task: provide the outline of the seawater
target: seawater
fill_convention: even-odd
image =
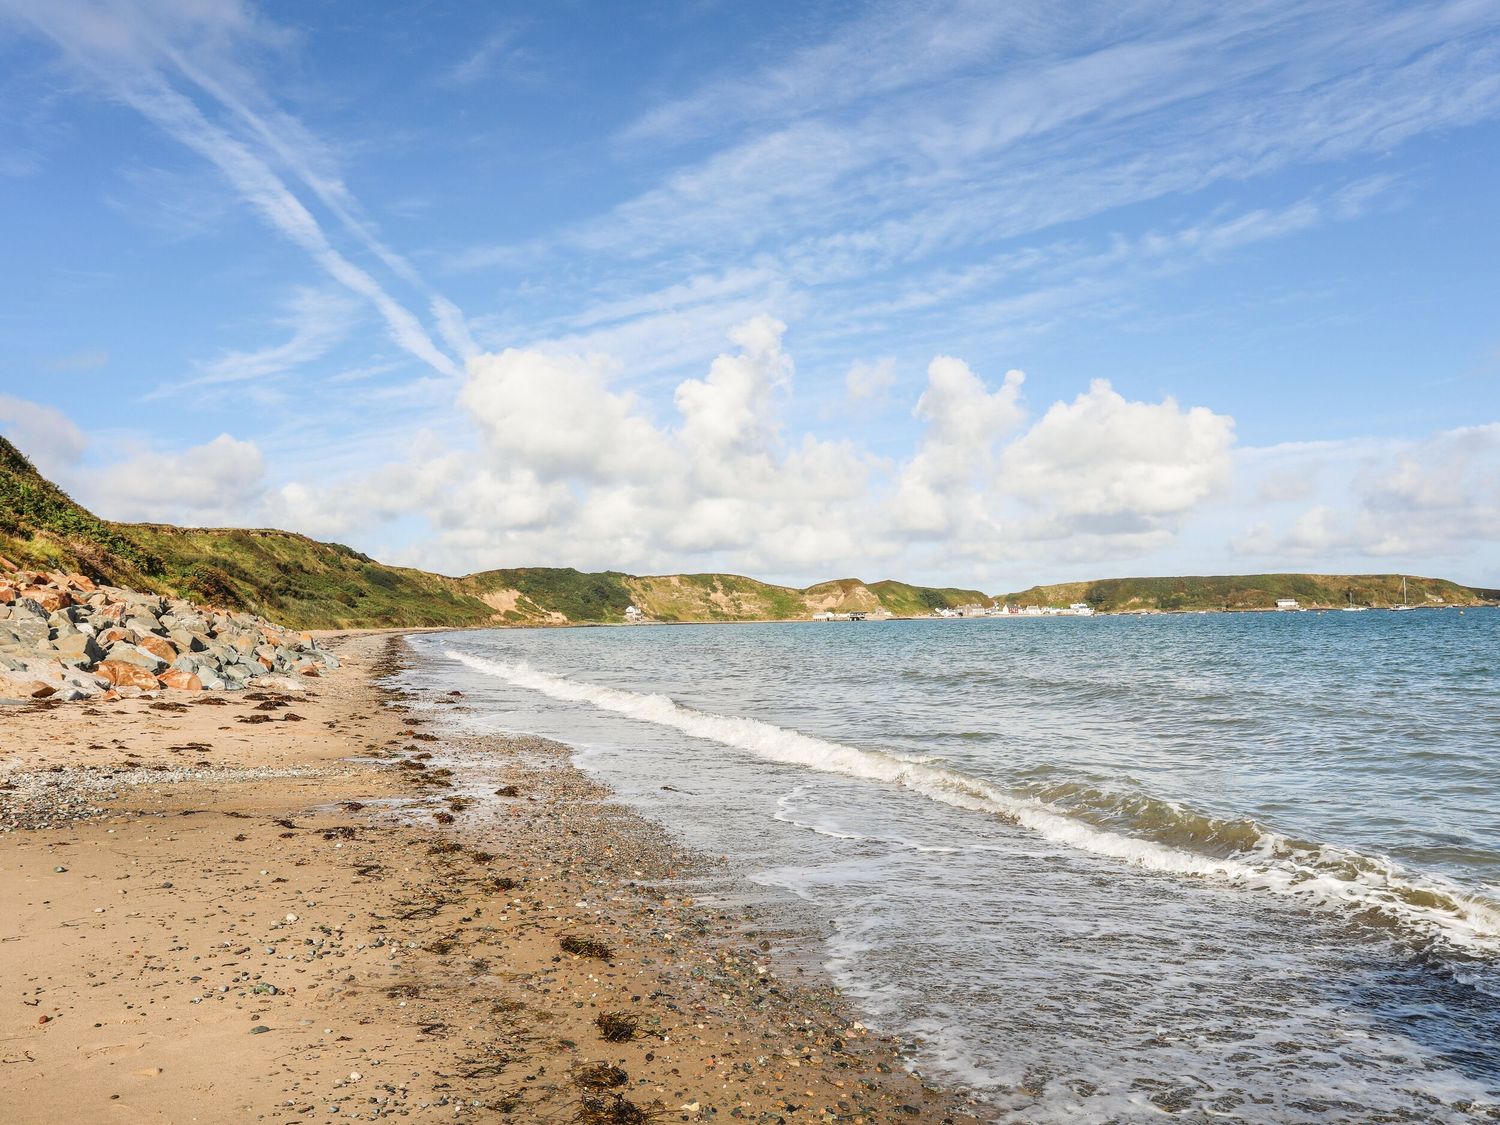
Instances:
[[[454,720],[471,733],[525,730],[575,745],[581,765],[692,844],[723,855],[771,892],[801,899],[823,925],[823,960],[871,1023],[910,1042],[919,1069],[969,1086],[994,1106],[997,1121],[1459,1122],[1500,1120],[1500,610],[914,621],[487,631],[416,636],[415,687],[464,691],[471,710]]]

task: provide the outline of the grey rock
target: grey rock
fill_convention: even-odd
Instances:
[[[93,637],[75,631],[71,635],[60,637],[51,645],[61,661],[76,666],[91,665],[104,658],[104,652]]]

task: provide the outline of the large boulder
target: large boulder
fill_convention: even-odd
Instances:
[[[145,690],[156,690],[160,685],[155,675],[140,665],[112,659],[108,659],[99,663],[94,670],[96,675],[107,681],[112,686],[118,688],[130,687]]]
[[[65,663],[80,667],[91,665],[104,658],[105,652],[93,637],[76,631],[69,635],[60,637],[53,642],[52,647],[58,659]]]
[[[204,686],[200,678],[194,673],[177,669],[171,669],[155,677],[161,686],[177,690],[191,691],[195,692],[203,690]]]
[[[168,667],[168,662],[156,654],[137,645],[120,642],[107,649],[106,660],[109,662],[133,664],[144,669],[154,675]]]
[[[179,651],[172,643],[164,638],[152,635],[142,636],[136,646],[157,656],[164,662],[169,664],[177,658]]]

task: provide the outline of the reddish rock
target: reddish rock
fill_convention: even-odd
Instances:
[[[155,675],[140,666],[120,661],[106,660],[101,662],[94,668],[94,674],[117,688],[133,687],[145,690],[155,690],[160,686]]]
[[[22,596],[31,598],[40,604],[49,614],[63,608],[73,604],[71,596],[64,591],[46,585],[34,585],[21,592]]]
[[[180,669],[173,669],[159,675],[155,678],[164,687],[176,690],[196,692],[203,690],[202,682],[196,674]]]
[[[70,574],[68,577],[68,585],[87,594],[91,594],[100,587],[94,585],[94,580],[86,575],[80,574]]]
[[[55,694],[58,689],[55,685],[38,680],[20,682],[15,685],[15,689],[22,697],[40,700],[48,698]]]
[[[133,631],[120,627],[113,627],[103,631],[96,638],[101,646],[107,649],[117,643],[123,641],[134,644],[135,636]]]
[[[19,595],[14,587],[7,585],[0,585],[0,605],[9,605],[14,603],[17,599]]]
[[[310,665],[304,667],[299,670],[302,676],[312,678],[318,678],[320,675],[318,667]]]
[[[142,648],[168,663],[175,661],[179,653],[176,647],[165,639],[152,635],[147,635],[137,642],[137,647]]]

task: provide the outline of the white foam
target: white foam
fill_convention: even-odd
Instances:
[[[1158,872],[1211,879],[1243,887],[1292,896],[1311,905],[1344,907],[1354,912],[1373,911],[1421,935],[1481,954],[1500,955],[1500,909],[1451,886],[1410,876],[1391,863],[1358,857],[1362,868],[1353,879],[1337,872],[1354,853],[1327,846],[1304,860],[1285,838],[1265,830],[1255,851],[1224,859],[1097,827],[1035,797],[1012,793],[998,786],[951,769],[829,741],[752,718],[714,714],[684,707],[666,696],[595,685],[541,671],[524,662],[504,663],[450,648],[446,652],[470,668],[561,701],[576,702],[746,751],[767,761],[899,786],[948,805],[1001,816],[1054,842]],[[1440,896],[1449,905],[1428,905],[1409,901],[1412,896]]]

